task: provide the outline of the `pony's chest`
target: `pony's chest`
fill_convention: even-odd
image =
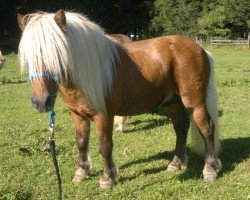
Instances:
[[[94,114],[95,113],[94,110],[90,104],[84,96],[83,96],[79,90],[75,89],[71,89],[60,86],[59,89],[62,98],[67,107],[72,111],[80,114],[87,117],[91,118]]]

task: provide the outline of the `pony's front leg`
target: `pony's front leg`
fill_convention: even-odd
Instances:
[[[95,119],[96,129],[99,139],[99,151],[102,156],[104,159],[104,172],[102,176],[100,178],[100,187],[103,188],[107,188],[112,186],[115,182],[115,176],[117,173],[117,168],[116,168],[112,158],[113,143],[112,138],[113,121],[113,117],[108,117],[108,118],[104,115],[103,114],[99,114]]]
[[[79,165],[75,173],[74,177],[72,181],[75,182],[79,182],[85,179],[90,169],[91,171],[92,165],[91,160],[89,155],[88,154],[89,133],[90,131],[90,120],[85,117],[73,112],[71,112],[71,116],[76,130],[76,137],[77,145],[79,152]]]

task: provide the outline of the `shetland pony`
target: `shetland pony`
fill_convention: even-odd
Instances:
[[[168,36],[128,43],[120,43],[104,33],[103,29],[80,14],[60,10],[55,13],[46,13],[40,12],[18,17],[18,21],[23,32],[19,47],[19,53],[20,65],[23,70],[28,66],[29,76],[33,87],[32,104],[40,112],[47,112],[53,108],[57,89],[61,93],[61,97],[71,112],[72,119],[75,127],[80,158],[78,167],[73,180],[77,182],[84,180],[91,166],[88,154],[88,149],[90,126],[90,120],[95,123],[99,141],[99,150],[104,160],[104,172],[100,179],[100,186],[104,188],[112,186],[115,181],[115,176],[117,172],[112,156],[113,145],[112,134],[114,115],[125,116],[138,115],[152,110],[162,104],[167,105],[167,112],[172,121],[177,138],[173,158],[167,167],[167,171],[175,171],[187,167],[186,147],[187,135],[191,122],[191,132],[195,136],[193,145],[196,151],[205,153],[205,163],[203,171],[203,178],[211,182],[217,178],[220,167],[220,162],[218,158],[219,146],[216,99],[216,93],[214,83],[214,70],[211,56],[192,40],[181,36]],[[200,145],[202,141],[206,144]]]
[[[0,70],[4,67],[5,61],[5,60],[2,55],[1,50],[0,53]]]

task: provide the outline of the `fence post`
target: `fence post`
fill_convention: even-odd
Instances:
[[[250,47],[250,32],[248,32],[248,47]]]

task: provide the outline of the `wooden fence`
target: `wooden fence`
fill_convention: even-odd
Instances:
[[[215,45],[246,45],[250,46],[250,32],[248,35],[248,39],[246,40],[210,40],[210,44]]]
[[[210,40],[210,44],[215,45],[249,45],[249,41],[247,40]]]

